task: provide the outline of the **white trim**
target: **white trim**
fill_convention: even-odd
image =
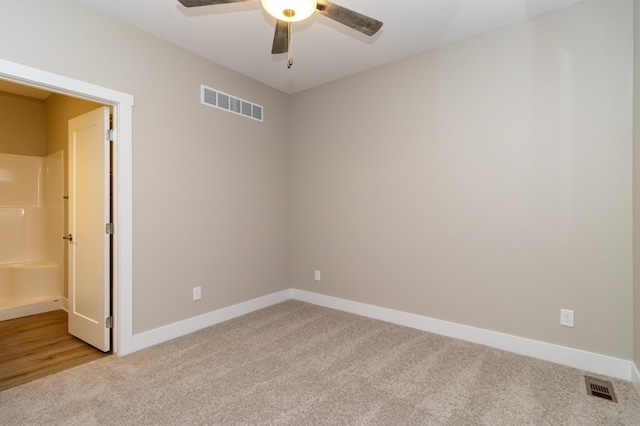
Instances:
[[[133,105],[134,99],[132,95],[99,86],[90,83],[77,80],[38,69],[11,62],[0,58],[0,76],[5,79],[30,86],[44,89],[63,94],[70,95],[112,104],[124,104]]]
[[[114,195],[113,200],[114,222],[115,226],[113,238],[113,265],[114,283],[112,296],[114,301],[112,314],[114,319],[113,351],[121,356],[133,352],[133,210],[132,171],[133,167],[132,158],[132,104],[120,103],[114,110],[114,118],[115,139],[113,155],[114,179]]]
[[[151,330],[133,336],[133,351],[137,351],[193,332],[284,301],[289,299],[293,299],[417,329],[492,347],[514,353],[569,366],[583,370],[633,382],[636,390],[640,395],[640,374],[634,364],[630,361],[585,351],[464,325],[413,314],[296,289],[290,289],[275,293]]]
[[[636,363],[631,363],[631,381],[635,389],[636,393],[640,396],[640,372],[635,364]]]
[[[224,308],[181,321],[157,328],[152,330],[133,335],[133,351],[137,351],[199,330],[252,312],[287,300],[291,298],[291,294],[290,290],[285,290],[254,299]]]
[[[132,116],[133,96],[128,94],[8,61],[0,58],[0,78],[35,87],[41,88],[66,95],[74,96],[114,106],[114,122],[117,140],[114,156],[114,166],[117,183],[114,189],[114,208],[115,220],[114,249],[114,343],[113,352],[122,355],[132,352],[132,332],[133,328],[132,301],[133,294],[132,289],[133,282],[132,265],[132,229],[133,225],[132,208]]]
[[[294,299],[363,316],[381,320],[417,329],[492,347],[514,353],[569,366],[576,368],[625,380],[631,380],[631,365],[630,361],[580,350],[492,331],[399,311],[300,290],[292,289],[290,296]]]

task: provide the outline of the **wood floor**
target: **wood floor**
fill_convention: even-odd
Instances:
[[[59,310],[0,322],[0,391],[7,389],[20,384],[64,370],[108,355],[67,333],[67,311]]]

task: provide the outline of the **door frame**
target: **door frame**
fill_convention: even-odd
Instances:
[[[64,95],[88,100],[111,106],[113,110],[114,141],[113,154],[113,212],[114,217],[113,252],[113,293],[112,297],[113,309],[113,354],[124,355],[133,352],[133,289],[132,240],[133,228],[132,205],[132,110],[134,99],[132,95],[12,62],[0,58],[0,78],[5,80],[54,92]]]

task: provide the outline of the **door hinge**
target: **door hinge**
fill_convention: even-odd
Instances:
[[[106,318],[105,323],[105,327],[108,328],[113,328],[113,316],[110,316]]]
[[[113,142],[114,140],[114,131],[111,129],[107,130],[106,131],[106,140]]]
[[[110,235],[114,234],[114,224],[112,223],[107,223],[105,226],[105,233]]]

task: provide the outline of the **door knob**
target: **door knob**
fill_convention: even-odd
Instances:
[[[67,236],[63,236],[62,238],[70,241],[71,243],[73,240],[72,234],[68,234]]]

